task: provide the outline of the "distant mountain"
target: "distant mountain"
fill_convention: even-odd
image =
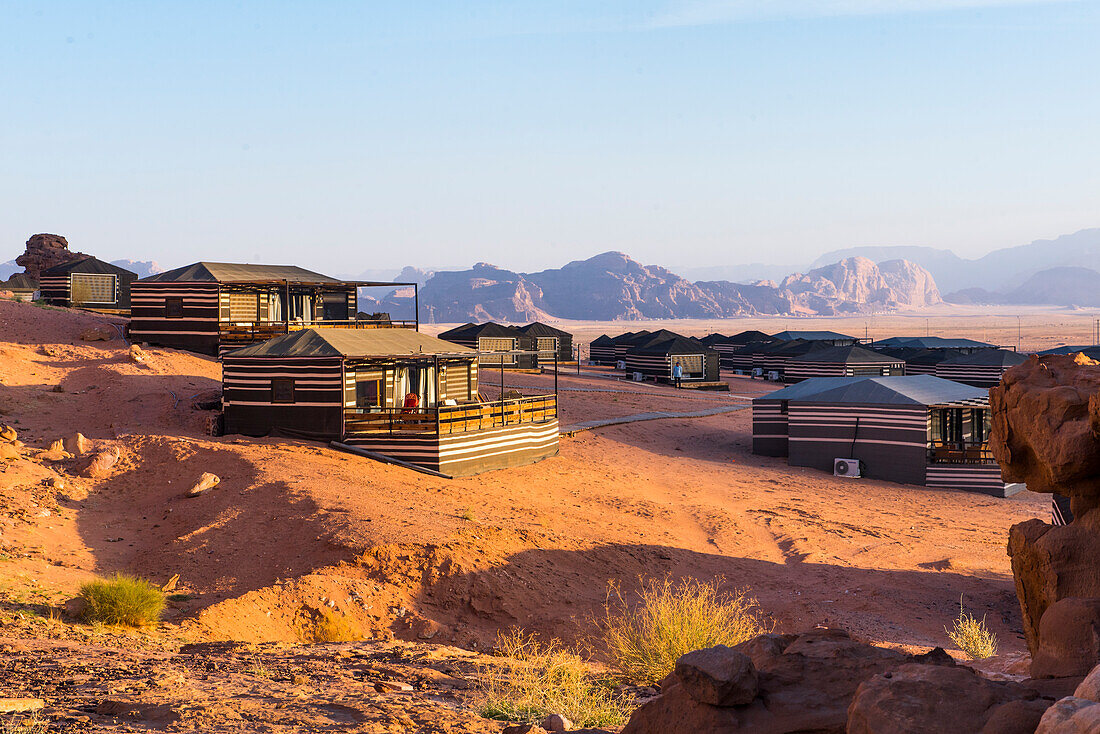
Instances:
[[[16,273],[21,273],[23,270],[22,266],[17,265],[14,260],[0,263],[0,280],[6,280]]]
[[[670,270],[691,281],[728,281],[736,283],[750,283],[762,280],[780,280],[801,266],[773,264],[752,263],[748,264],[713,266],[669,266]],[[843,258],[837,258],[822,264],[827,264]]]
[[[1100,228],[1082,230],[1050,240],[1038,240],[1026,245],[996,250],[978,259],[964,259],[947,250],[924,247],[901,246],[859,247],[837,250],[824,254],[814,263],[815,267],[849,257],[860,256],[880,262],[886,259],[903,258],[930,271],[944,292],[956,292],[977,288],[993,291],[1006,292],[1019,286],[1036,273],[1054,267],[1080,267],[1094,269],[1100,268]]]
[[[127,269],[137,274],[139,278],[143,278],[165,271],[156,261],[137,261],[125,259],[111,261],[111,264]]]
[[[1018,304],[1051,304],[1065,306],[1073,305],[1091,307],[1100,306],[1100,272],[1085,267],[1056,267],[1036,273],[1018,287],[1006,294],[1003,302]]]
[[[526,274],[505,270],[483,262],[466,271],[438,271],[420,290],[421,318],[428,322],[483,321],[525,321],[549,317],[583,320],[628,320],[674,318],[715,318],[767,314],[830,315],[871,312],[929,305],[941,301],[933,278],[926,270],[906,261],[891,261],[880,266],[864,258],[853,258],[802,274],[789,275],[779,284],[768,280],[746,285],[725,281],[689,281],[660,266],[644,266],[620,252],[609,252],[584,260],[570,262],[561,268]],[[411,312],[411,293],[398,292],[374,304],[376,310],[399,314]]]

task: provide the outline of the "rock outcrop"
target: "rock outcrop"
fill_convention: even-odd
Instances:
[[[1100,397],[1100,364],[1080,355],[1033,358],[1007,372],[998,386],[990,390],[993,425],[990,444],[1006,481],[1026,482],[1028,490],[1070,496],[1073,520],[1069,525],[1054,527],[1038,519],[1019,523],[1010,529],[1008,547],[1028,645],[1032,658],[1032,677],[1082,676],[1100,661],[1100,551]]]
[[[661,684],[661,695],[637,708],[621,734],[696,734],[700,732],[752,732],[756,734],[790,734],[802,732],[877,734],[931,732],[1031,734],[1053,699],[1043,699],[1038,692],[1022,684],[987,680],[971,669],[958,665],[940,649],[917,657],[855,641],[844,630],[816,629],[800,635],[765,634],[732,648],[720,646],[690,653],[679,660],[674,671]]]
[[[29,276],[38,279],[42,270],[80,258],[87,258],[87,254],[69,251],[67,240],[61,235],[42,233],[33,235],[26,241],[26,251],[16,259],[16,263],[24,268],[25,273]]]

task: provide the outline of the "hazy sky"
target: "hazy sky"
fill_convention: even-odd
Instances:
[[[0,10],[0,261],[15,257],[32,232],[63,233],[74,247],[106,258],[154,259],[171,266],[202,259],[298,263],[336,272],[415,265],[465,265],[480,260],[530,271],[616,248],[650,264],[691,265],[809,261],[827,249],[867,244],[916,244],[950,248],[967,256],[1100,224],[1100,2],[961,0],[723,0],[351,2],[25,2],[4,0]]]

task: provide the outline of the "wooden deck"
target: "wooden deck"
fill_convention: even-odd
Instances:
[[[434,408],[410,409],[373,409],[369,412],[345,411],[345,436],[351,438],[365,436],[408,434],[452,435],[517,425],[546,423],[557,418],[557,401],[555,396],[548,395],[489,402],[478,402]]]

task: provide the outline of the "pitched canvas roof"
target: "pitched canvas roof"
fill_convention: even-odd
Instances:
[[[857,345],[849,345],[816,350],[792,358],[792,362],[861,363],[883,364],[902,361],[899,358],[873,351]]]
[[[605,334],[598,337],[591,342],[589,346],[601,346],[614,345],[614,340],[608,335]]]
[[[1068,346],[1068,345],[1037,352],[1036,354],[1040,356],[1051,355],[1069,355],[1077,353],[1082,353],[1091,358],[1096,359],[1096,355],[1100,354],[1100,345],[1086,345]]]
[[[337,284],[343,281],[296,266],[253,264],[219,263],[202,261],[144,278],[141,282],[218,282],[222,283],[280,281],[311,283],[328,283]]]
[[[136,278],[136,273],[93,257],[88,257],[74,260],[54,266],[41,271],[42,276],[66,275],[72,273],[120,275],[128,275]]]
[[[941,364],[981,366],[1008,367],[1024,363],[1028,359],[1027,355],[1009,350],[990,349],[978,351],[968,354],[953,356],[949,359],[943,361]]]
[[[324,356],[364,357],[427,356],[457,354],[477,354],[474,350],[408,329],[348,329],[321,328],[296,331],[228,353],[226,357],[301,357]]]
[[[818,377],[807,379],[779,390],[760,397],[755,400],[795,400],[806,399],[810,396],[852,383],[868,379],[866,376],[845,376],[841,377]]]
[[[784,399],[810,400],[814,402],[880,405],[918,405],[931,406],[963,403],[981,405],[988,401],[988,390],[928,375],[858,378],[853,382],[834,386],[824,391],[814,391],[814,386],[808,386],[808,394],[795,398],[779,398]],[[811,378],[804,383],[812,383],[818,380],[839,378]],[[770,399],[777,394],[766,396]]]
[[[683,354],[703,354],[709,349],[699,341],[678,335],[674,335],[669,338],[654,340],[628,350],[628,354],[668,354],[672,355]]]
[[[39,286],[38,281],[23,273],[15,273],[6,281],[0,281],[0,290],[36,290]]]
[[[855,340],[855,337],[850,336],[831,331],[792,331],[788,330],[775,334],[774,338],[787,341],[799,339],[811,341],[834,340],[840,339]]]
[[[925,349],[960,349],[967,348],[971,349],[994,348],[994,345],[970,339],[960,338],[947,338],[931,336],[895,337],[876,341],[874,346],[899,347],[915,347]]]
[[[570,333],[556,328],[541,322],[536,321],[522,327],[518,327],[520,332],[529,336],[540,336],[547,337],[551,336],[564,337],[572,337]]]
[[[771,341],[775,338],[761,331],[753,330],[746,330],[727,338],[731,344],[747,344],[758,341]]]

